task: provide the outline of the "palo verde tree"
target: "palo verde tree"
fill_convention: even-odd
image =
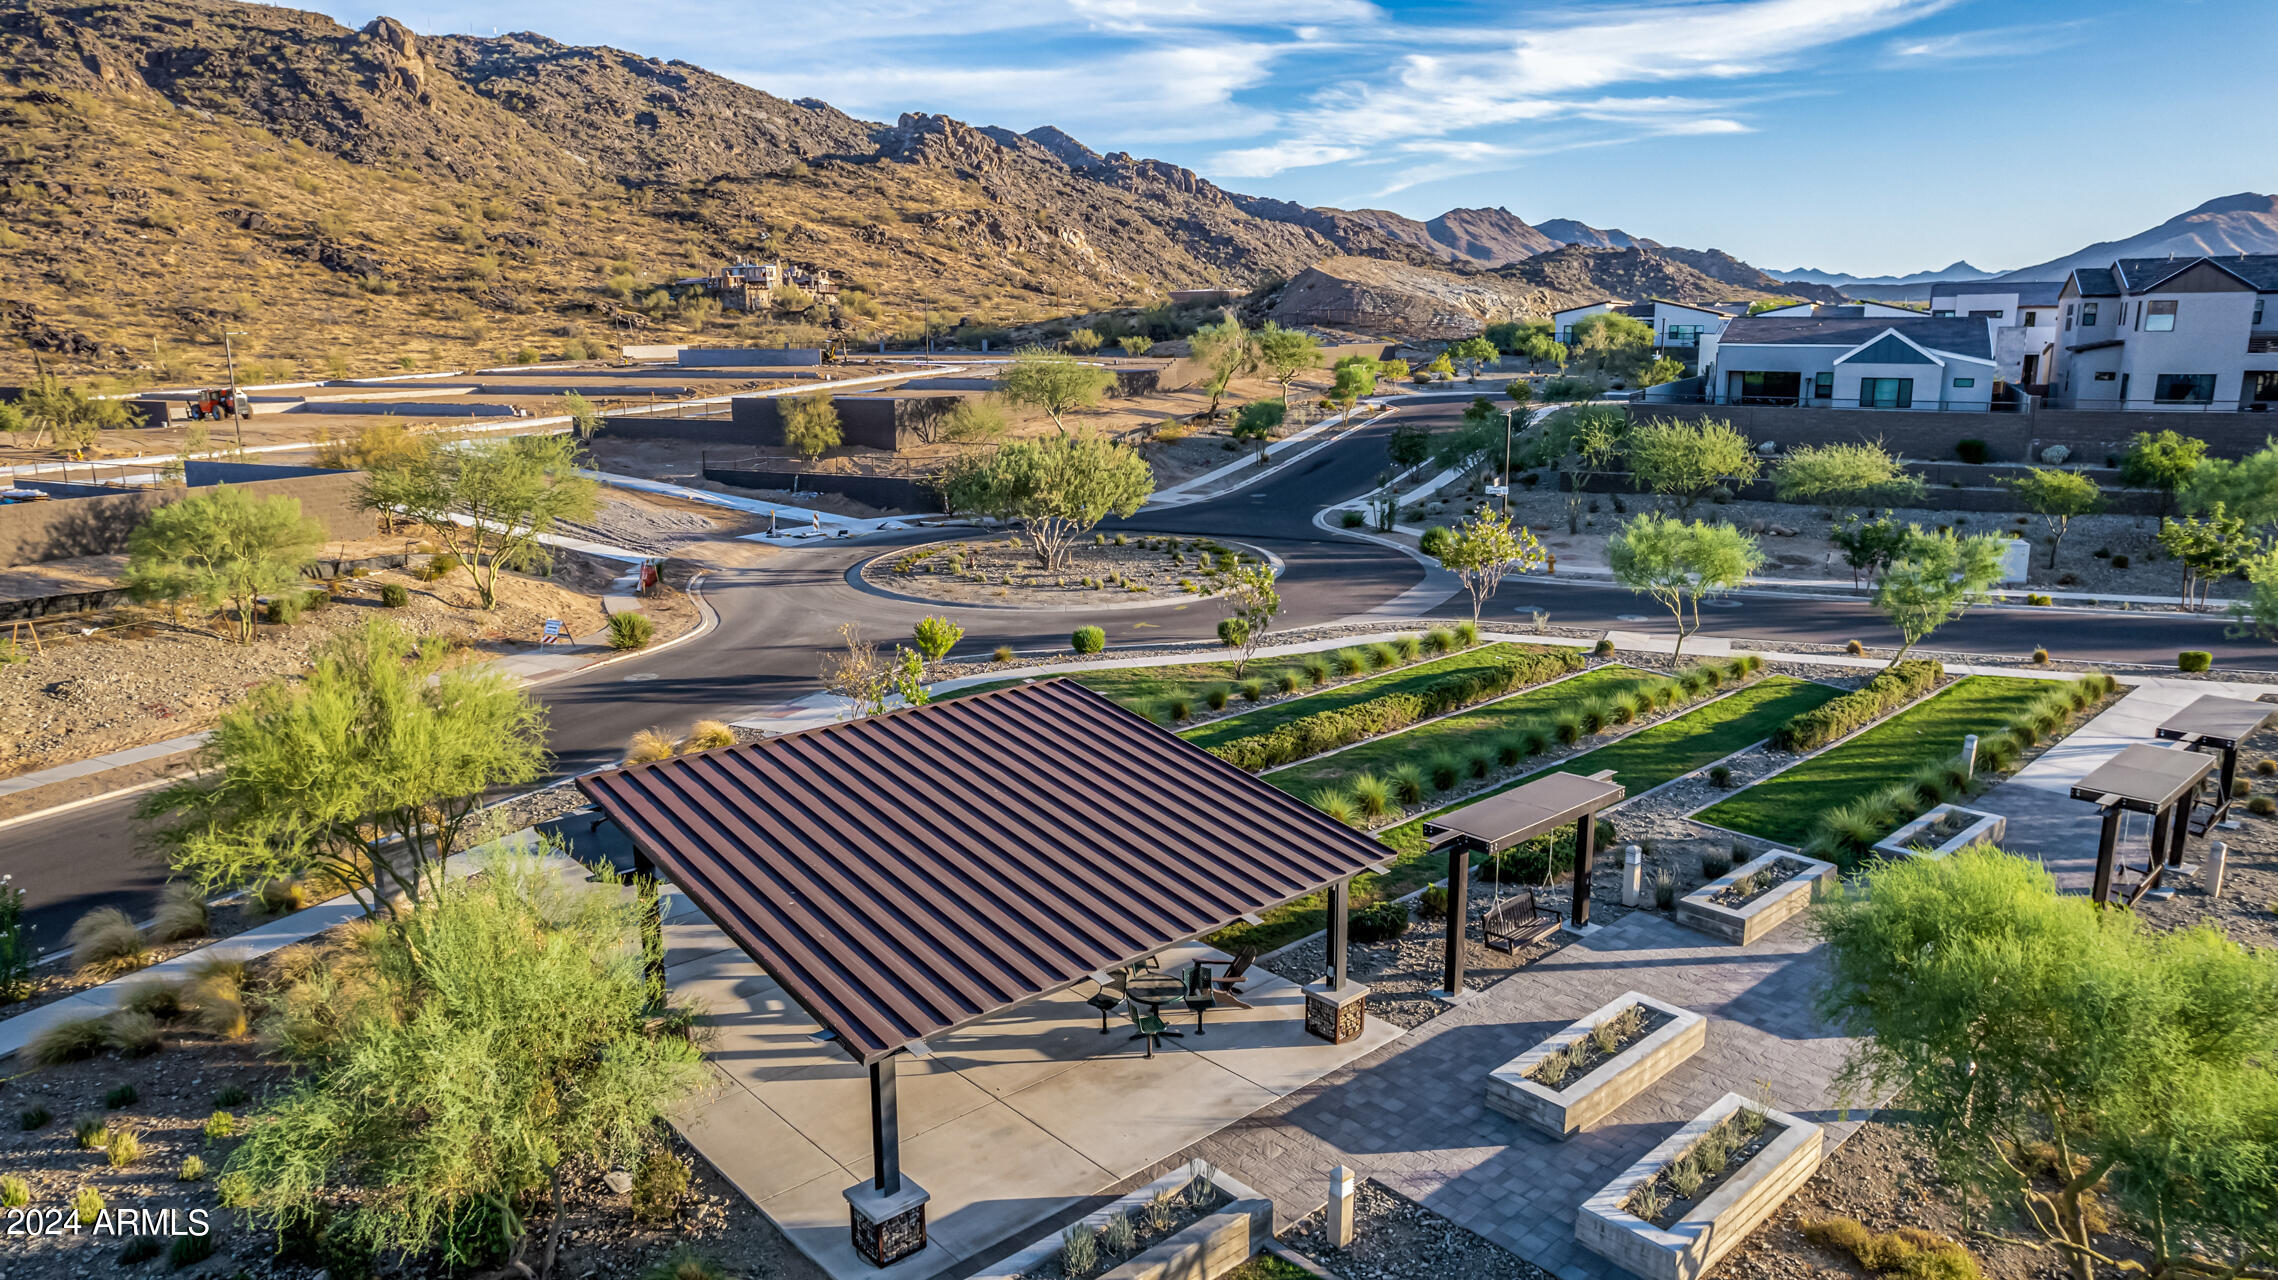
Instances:
[[[1046,441],[1017,441],[986,455],[968,455],[953,462],[937,481],[949,511],[975,513],[1019,524],[1042,569],[1055,573],[1065,568],[1072,543],[1111,514],[1128,518],[1153,492],[1153,474],[1143,458],[1125,446],[1092,437],[1063,435]]]
[[[52,374],[42,373],[32,385],[23,389],[16,404],[21,423],[32,431],[30,446],[36,448],[48,437],[60,448],[79,451],[93,444],[100,430],[123,428],[133,420],[125,401],[99,397],[79,387],[64,384]]]
[[[543,712],[508,676],[495,671],[447,664],[448,647],[438,641],[416,642],[392,622],[376,618],[327,642],[303,680],[277,679],[256,687],[224,713],[201,753],[204,769],[151,795],[138,807],[141,818],[163,822],[156,837],[174,874],[209,891],[252,887],[272,880],[315,877],[356,892],[369,915],[424,900],[440,883],[445,858],[464,844],[486,793],[537,779],[546,761]]]
[[[1584,317],[1573,325],[1568,345],[1569,361],[1585,369],[1611,378],[1626,379],[1634,377],[1651,359],[1653,332],[1649,324],[1634,317],[1612,312],[1604,312]]]
[[[1267,564],[1251,564],[1236,568],[1229,576],[1229,585],[1221,599],[1230,614],[1218,623],[1217,634],[1222,644],[1235,651],[1234,677],[1240,679],[1246,665],[1262,642],[1280,606],[1273,569]]]
[[[2234,621],[2225,631],[2233,639],[2253,637],[2265,640],[2278,639],[2278,546],[2266,546],[2243,557],[2238,569],[2250,585],[2249,598],[2233,603],[2230,611]]]
[[[926,616],[913,626],[913,642],[927,664],[943,661],[947,654],[965,636],[964,628],[945,617]]]
[[[299,499],[279,495],[257,500],[235,486],[219,485],[157,508],[130,536],[125,585],[138,600],[194,601],[209,609],[229,608],[240,643],[252,643],[260,596],[302,588],[302,573],[322,547],[324,531],[319,521],[303,516]]]
[[[1838,524],[1845,522],[1857,508],[1873,506],[1896,507],[1920,501],[1925,491],[1921,478],[1906,471],[1897,456],[1876,442],[1800,446],[1788,452],[1770,476],[1781,502],[1822,504],[1830,508]]]
[[[567,435],[531,435],[450,442],[421,436],[419,448],[370,471],[360,488],[360,502],[368,509],[396,512],[424,525],[466,567],[484,609],[496,606],[498,578],[502,570],[543,564],[547,553],[540,538],[563,521],[588,518],[596,508],[598,484],[578,474],[581,459],[576,441]]]
[[[1500,352],[1495,344],[1483,337],[1475,336],[1456,343],[1449,350],[1449,356],[1465,366],[1468,379],[1475,383],[1482,364],[1499,358]]]
[[[563,413],[570,418],[575,435],[581,441],[589,441],[602,425],[602,417],[598,409],[582,394],[573,390],[563,396]]]
[[[1907,545],[1910,526],[1899,523],[1887,514],[1874,520],[1864,520],[1852,517],[1838,524],[1829,534],[1831,547],[1842,554],[1853,573],[1855,588],[1863,578],[1877,578]]]
[[[1904,641],[1889,664],[1895,666],[1913,646],[1947,622],[1961,616],[1969,605],[1983,600],[1987,591],[2001,579],[2003,550],[2007,540],[1996,533],[1959,537],[1947,530],[1926,534],[1918,526],[1910,526],[1904,543],[1875,583],[1874,605],[1900,632]]]
[[[2073,518],[2095,511],[2102,503],[2101,489],[2090,478],[2078,472],[2058,469],[2035,468],[2019,479],[2010,482],[2029,509],[2040,515],[2049,531],[2049,569],[2055,568],[2059,548]]]
[[[1348,409],[1360,399],[1375,392],[1379,375],[1379,362],[1371,357],[1357,355],[1340,358],[1335,364],[1332,372],[1333,382],[1327,398],[1332,404]]]
[[[1930,1140],[1947,1178],[2003,1209],[2016,1225],[1996,1237],[2058,1259],[2069,1276],[2269,1277],[2278,1257],[2278,1025],[2278,954],[2242,947],[2211,926],[2167,933],[2058,889],[2048,870],[1981,844],[1941,859],[1882,860],[1813,909],[1831,967],[1820,1008],[1854,1045],[1842,1080],[1850,1091],[1903,1089],[1910,1114]],[[2127,1259],[2106,1234],[2125,1226],[2151,1256]],[[2118,1208],[2115,1223],[2092,1200]]]
[[[2228,514],[2223,503],[2218,500],[2206,515],[2169,520],[2156,536],[2160,546],[2181,565],[2180,605],[2189,609],[2195,603],[2204,608],[2206,594],[2214,582],[2241,570],[2257,550],[2247,535],[2245,522]]]
[[[1607,549],[1614,580],[1639,594],[1648,596],[1671,610],[1678,634],[1672,662],[1680,656],[1684,640],[1701,628],[1700,600],[1737,588],[1761,566],[1764,557],[1754,537],[1731,525],[1695,521],[1688,523],[1663,513],[1649,512],[1637,516],[1607,541]]]
[[[1478,396],[1466,407],[1459,424],[1454,430],[1439,434],[1434,442],[1434,460],[1443,467],[1467,471],[1493,458],[1499,467],[1504,450],[1506,425],[1504,413],[1488,397]],[[1524,427],[1521,420],[1515,426]]]
[[[1064,414],[1096,406],[1114,383],[1113,372],[1040,347],[1021,348],[1001,375],[999,393],[1006,402],[1046,413],[1064,435],[1067,430]]]
[[[1485,602],[1492,597],[1504,577],[1513,572],[1523,573],[1541,567],[1545,560],[1544,550],[1529,528],[1513,525],[1505,513],[1482,509],[1454,525],[1436,557],[1443,568],[1457,576],[1472,599],[1474,625],[1478,622]]]
[[[1679,513],[1688,513],[1698,499],[1723,481],[1747,481],[1757,476],[1762,462],[1747,438],[1727,423],[1705,417],[1693,422],[1651,421],[1630,427],[1624,449],[1632,473],[1644,489],[1673,500]]]
[[[1609,406],[1572,406],[1552,413],[1546,423],[1542,451],[1565,479],[1564,499],[1570,536],[1580,533],[1590,480],[1612,470],[1624,451],[1629,423],[1625,413]]]
[[[1284,329],[1269,321],[1254,336],[1257,364],[1267,376],[1281,387],[1281,402],[1286,413],[1292,383],[1301,372],[1321,366],[1323,360],[1320,343],[1312,334],[1297,330]]]
[[[2240,459],[2208,458],[2192,470],[2180,494],[2180,508],[2193,513],[2209,511],[2218,502],[2223,503],[2229,514],[2242,520],[2265,537],[2278,537],[2278,438],[2257,451]]]
[[[1244,328],[1238,318],[1228,314],[1219,323],[1199,327],[1189,338],[1190,356],[1206,370],[1204,385],[1211,397],[1207,418],[1215,422],[1222,401],[1233,379],[1258,368],[1259,351],[1255,335]]]
[[[843,429],[840,417],[830,396],[820,392],[780,398],[777,404],[784,444],[810,464],[843,442]]]
[[[1433,452],[1432,433],[1429,427],[1419,423],[1404,420],[1396,422],[1387,440],[1387,455],[1390,462],[1401,471],[1407,471],[1422,464],[1431,457]]]
[[[1286,408],[1281,400],[1260,400],[1245,404],[1237,411],[1229,433],[1235,441],[1249,444],[1254,447],[1258,463],[1262,466],[1267,460],[1269,446],[1276,432],[1280,430],[1285,420]]]
[[[2177,495],[2184,490],[2206,458],[2207,443],[2203,440],[2184,436],[2172,430],[2163,430],[2157,433],[2137,432],[2132,436],[2120,466],[2120,480],[2128,486],[2153,489],[2162,494],[2160,517],[2163,528],[2176,503]]]
[[[430,907],[367,940],[355,963],[306,996],[327,1006],[325,1020],[302,1019],[286,1044],[309,1070],[254,1116],[224,1175],[247,1201],[251,1219],[280,1232],[337,1209],[345,1236],[368,1250],[438,1253],[454,1269],[505,1262],[506,1271],[548,1280],[567,1221],[565,1194],[574,1181],[633,1164],[661,1145],[665,1110],[703,1086],[707,1071],[688,1029],[694,1011],[655,1009],[644,979],[638,900],[605,874],[597,885],[561,877],[535,856],[497,855],[474,877],[438,885]],[[542,1244],[531,1222],[535,1205],[545,1214]]]
[[[1650,360],[1639,369],[1635,381],[1639,387],[1651,387],[1676,381],[1683,376],[1684,365],[1682,361],[1672,357],[1663,356]]]

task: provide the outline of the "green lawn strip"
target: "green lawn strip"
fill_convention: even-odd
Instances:
[[[1525,650],[1533,647],[1487,643],[1465,651],[1402,668],[1391,669],[1369,677],[1281,701],[1180,732],[1179,737],[1204,749],[1240,738],[1265,733],[1307,715],[1351,706],[1375,697],[1420,688],[1447,674],[1493,666],[1497,655],[1510,650]],[[1207,685],[1192,688],[1197,706]]]
[[[1188,696],[1197,712],[1205,710],[1203,696],[1212,686],[1227,686],[1231,698],[1239,699],[1232,661],[1175,663],[1119,668],[1070,671],[1069,677],[1127,708],[1151,716],[1174,696]],[[1276,679],[1283,670],[1302,672],[1303,653],[1276,659],[1260,658],[1248,663],[1243,676],[1262,679],[1269,691],[1275,689]],[[1049,670],[1042,675],[988,682],[939,695],[937,701],[992,691],[1052,676]]]
[[[1547,721],[1557,709],[1646,684],[1658,677],[1624,665],[1609,664],[1392,734],[1261,775],[1267,783],[1302,798],[1366,772],[1381,774],[1402,763],[1412,762],[1422,766],[1443,749],[1461,753],[1480,743],[1492,743],[1497,735],[1537,721]]]
[[[1696,816],[1704,823],[1796,846],[1812,833],[1819,818],[1830,810],[1909,777],[1920,767],[1948,758],[1959,751],[1966,734],[1998,732],[2014,714],[2052,686],[2045,680],[1971,675],[1843,743],[1751,786]]]
[[[1778,725],[1841,694],[1831,687],[1780,676],[1768,676],[1724,698],[1711,701],[1610,744],[1560,762],[1379,832],[1377,838],[1394,850],[1395,862],[1384,874],[1360,876],[1357,887],[1387,897],[1400,897],[1439,879],[1445,860],[1425,854],[1421,826],[1425,819],[1556,771],[1590,774],[1611,767],[1633,796],[1711,763],[1769,736]],[[1325,903],[1314,895],[1262,913],[1260,925],[1238,925],[1213,937],[1216,946],[1254,946],[1266,952],[1325,928]],[[1534,692],[1555,695],[1584,680],[1620,669],[1607,667]],[[1396,741],[1405,734],[1378,741]]]

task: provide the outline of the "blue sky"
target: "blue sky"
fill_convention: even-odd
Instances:
[[[1565,216],[1692,248],[1722,248],[1758,265],[1881,273],[1928,269],[1962,258],[1989,269],[2020,266],[2148,227],[2216,195],[2278,187],[2269,50],[2278,46],[2278,4],[2270,0],[2043,0],[1638,0],[1634,3],[1477,3],[1455,0],[1029,0],[947,4],[926,0],[607,0],[318,0],[312,6],[355,26],[384,10],[421,33],[532,30],[562,40],[687,60],[785,97],[815,96],[870,120],[918,109],[1020,130],[1055,123],[1099,151],[1126,150],[1183,164],[1232,189],[1315,204],[1387,208],[1422,218],[1456,206],[1503,206],[1531,222]]]

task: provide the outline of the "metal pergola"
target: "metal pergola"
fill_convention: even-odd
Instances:
[[[2100,905],[2110,902],[2117,872],[2117,845],[2122,814],[2132,812],[2151,815],[2153,822],[2144,880],[2124,901],[2131,906],[2158,885],[2168,867],[2180,868],[2200,785],[2219,768],[2216,757],[2198,751],[2139,744],[2130,745],[2099,766],[2071,788],[2070,797],[2092,803],[2102,810],[2102,824],[2091,898]]]
[[[2265,725],[2278,707],[2256,701],[2207,694],[2182,709],[2156,729],[2157,738],[2173,741],[2190,750],[2215,754],[2220,759],[2220,784],[2216,801],[2203,818],[2194,816],[2190,834],[2202,836],[2227,817],[2232,801],[2233,786],[2237,776],[2238,745]]]
[[[1467,935],[1469,862],[1472,853],[1496,854],[1571,823],[1575,825],[1575,861],[1570,926],[1580,930],[1589,924],[1596,815],[1626,798],[1626,788],[1612,781],[1613,770],[1589,776],[1557,772],[1449,812],[1422,824],[1428,845],[1448,852],[1448,924],[1442,992],[1451,997],[1461,993],[1464,974],[1464,948]]]

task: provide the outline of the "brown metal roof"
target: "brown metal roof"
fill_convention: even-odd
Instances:
[[[1620,802],[1626,789],[1608,777],[1587,777],[1560,771],[1449,812],[1424,823],[1423,830],[1427,838],[1464,837],[1493,854]]]
[[[2124,748],[2071,787],[2071,798],[2099,802],[2109,795],[2124,809],[2156,813],[2190,792],[2219,765],[2215,757],[2194,751],[2137,743]]]
[[[2155,731],[2159,738],[2175,740],[2193,739],[2219,748],[2233,747],[2256,731],[2278,710],[2278,706],[2257,701],[2206,694],[2173,715]]]
[[[906,1044],[1058,989],[1382,863],[1385,847],[1068,679],[1054,679],[578,779],[580,786],[685,893],[857,1058],[870,1062]]]

